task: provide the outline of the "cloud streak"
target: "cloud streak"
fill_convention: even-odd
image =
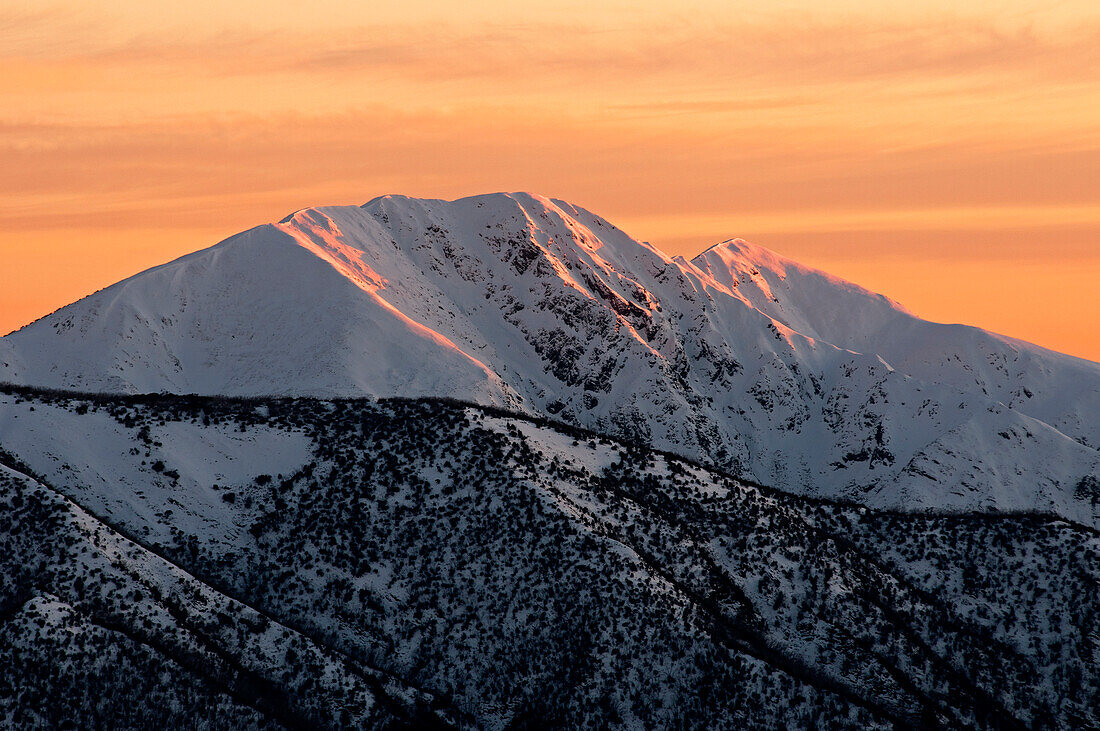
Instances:
[[[1071,31],[1042,31],[1027,23],[1007,30],[992,19],[963,19],[945,16],[920,23],[802,18],[715,24],[689,24],[659,29],[639,23],[616,28],[594,28],[585,24],[543,24],[530,27],[502,24],[472,28],[453,23],[427,27],[389,23],[320,31],[226,29],[204,34],[147,31],[124,37],[90,31],[85,24],[61,21],[55,13],[7,13],[0,17],[0,58],[112,66],[164,65],[190,68],[213,76],[266,75],[289,72],[327,76],[334,74],[389,73],[416,80],[536,77],[602,79],[687,76],[726,81],[759,80],[821,84],[867,80],[947,78],[978,74],[1093,81],[1100,78],[1100,24],[1090,19]]]
[[[840,139],[827,145],[795,146],[772,130],[742,130],[737,145],[706,130],[673,134],[616,126],[592,130],[583,119],[547,118],[536,111],[499,120],[493,111],[411,112],[381,107],[341,115],[208,118],[185,116],[120,125],[0,124],[0,152],[9,163],[0,168],[0,188],[13,192],[0,201],[0,225],[32,225],[35,216],[48,214],[60,198],[83,199],[83,205],[66,206],[90,214],[107,199],[132,200],[152,209],[180,198],[268,193],[280,197],[309,190],[369,194],[402,186],[457,195],[469,190],[522,188],[536,181],[548,192],[592,196],[594,208],[631,213],[661,206],[692,215],[726,211],[785,219],[793,212],[815,212],[825,221],[830,210],[975,209],[1003,206],[1089,206],[1100,202],[1100,147],[1065,145],[1018,148],[951,142],[933,146],[883,150],[856,139]]]

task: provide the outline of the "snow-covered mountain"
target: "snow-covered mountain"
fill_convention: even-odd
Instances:
[[[0,389],[0,726],[6,728],[510,729],[585,728],[1094,729],[1100,721],[1099,532],[1048,514],[926,515],[880,511],[753,486],[676,457],[543,420],[434,399],[385,401],[55,394],[5,386]]]
[[[306,209],[114,285],[0,339],[0,380],[39,386],[120,392],[340,396],[446,396],[540,414],[701,459],[767,484],[890,507],[1045,509],[1091,523],[1100,517],[1089,487],[1100,470],[1100,365],[969,327],[928,323],[881,296],[737,239],[720,244],[692,259],[672,258],[575,205],[526,194],[493,194],[449,202],[389,196],[358,206]]]

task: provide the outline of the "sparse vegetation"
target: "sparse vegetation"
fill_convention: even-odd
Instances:
[[[331,728],[434,724],[464,727],[908,727],[977,728],[1086,727],[1097,724],[1098,532],[1048,514],[905,514],[792,495],[735,479],[675,456],[543,420],[442,400],[343,400],[77,396],[22,390],[21,399],[109,415],[150,450],[148,474],[170,475],[174,486],[141,483],[133,499],[150,510],[95,519],[79,509],[82,485],[46,481],[16,455],[0,454],[0,461],[18,472],[0,476],[0,666],[18,671],[0,674],[0,718],[12,725],[180,725]],[[163,424],[250,434],[264,427],[305,433],[313,450],[291,474],[260,466],[246,481],[199,484],[156,443]],[[200,531],[177,519],[192,497],[188,489],[215,495]]]

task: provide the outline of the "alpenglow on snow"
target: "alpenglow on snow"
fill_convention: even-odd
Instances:
[[[881,507],[1040,509],[1096,525],[1098,508],[1086,489],[1100,473],[1100,365],[974,328],[926,322],[880,295],[734,238],[689,259],[669,256],[578,206],[529,194],[491,194],[448,202],[387,195],[360,206],[310,208],[129,278],[0,339],[0,382],[97,391],[240,395],[379,396],[445,396],[540,415],[695,458],[764,484]]]

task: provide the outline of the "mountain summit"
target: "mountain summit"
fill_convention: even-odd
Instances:
[[[718,244],[689,261],[636,240],[598,216],[563,201],[519,193],[476,196],[449,202],[386,195],[363,206],[307,208],[106,288],[0,339],[0,380],[26,385],[119,392],[336,396],[445,396],[542,415],[685,454],[767,484],[885,507],[1044,509],[1095,524],[1097,498],[1086,489],[1100,472],[1100,365],[973,328],[922,321],[883,296],[737,239]]]

